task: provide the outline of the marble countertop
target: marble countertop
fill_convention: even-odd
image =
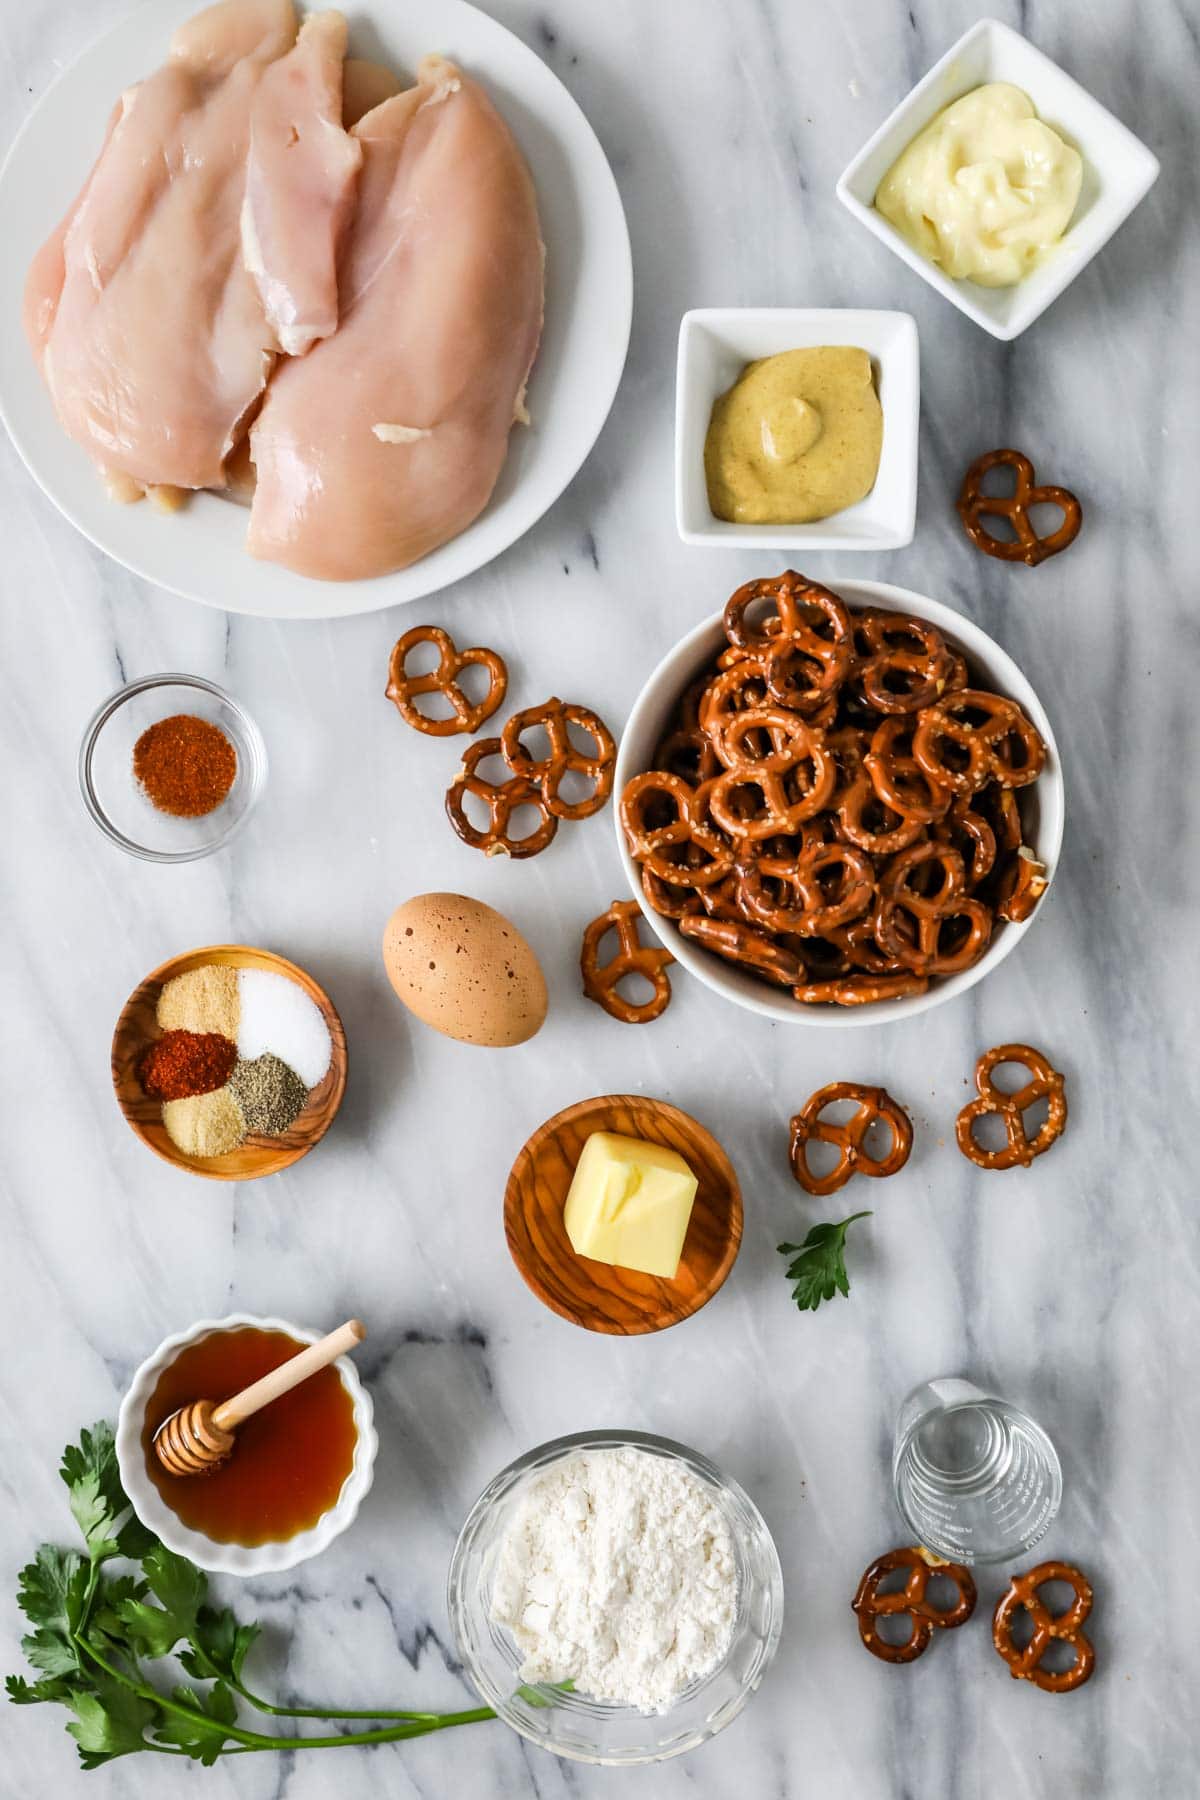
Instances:
[[[19,1666],[14,1574],[42,1537],[71,1541],[57,1454],[83,1423],[113,1414],[133,1368],[169,1330],[236,1307],[324,1325],[360,1312],[382,1443],[374,1489],[354,1530],[314,1563],[237,1591],[268,1626],[261,1685],[308,1697],[448,1708],[472,1703],[448,1639],[443,1576],[458,1526],[483,1483],[519,1451],[570,1429],[619,1424],[680,1437],[727,1467],[757,1498],[779,1543],[788,1594],[783,1645],[758,1697],[721,1739],[671,1765],[619,1774],[557,1763],[495,1725],[374,1751],[228,1761],[207,1774],[154,1761],[80,1776],[57,1709],[6,1713],[0,1793],[365,1800],[374,1795],[584,1796],[988,1800],[999,1793],[1183,1800],[1200,1786],[1194,1719],[1200,1320],[1194,1169],[1183,1139],[1197,1106],[1196,819],[1197,414],[1196,34],[1168,0],[1000,8],[1153,146],[1164,172],[1147,200],[1060,302],[1016,345],[993,343],[855,225],[833,199],[835,175],[901,95],[977,14],[961,0],[849,0],[844,6],[489,0],[491,10],[547,59],[587,110],[613,162],[632,228],[637,290],[629,366],[609,423],[584,470],[539,526],[487,570],[416,609],[317,625],[229,618],[159,593],[101,557],[55,513],[1,442],[4,1032],[1,1617],[6,1667]],[[575,965],[581,925],[622,889],[610,813],[569,830],[537,861],[496,867],[456,841],[439,803],[451,751],[407,733],[381,694],[392,640],[424,616],[507,654],[517,705],[561,691],[620,725],[651,663],[762,560],[678,543],[671,510],[674,347],[681,311],[701,304],[903,307],[921,328],[923,390],[919,522],[913,546],[889,555],[812,559],[813,574],[881,576],[945,600],[992,632],[1032,676],[1059,733],[1069,800],[1065,856],[1043,919],[1001,971],[958,1002],[887,1031],[806,1032],[735,1013],[681,974],[667,1015],[648,1030],[622,1028],[581,999]],[[1062,1700],[1011,1682],[979,1621],[904,1670],[863,1655],[847,1604],[864,1563],[904,1537],[889,1496],[890,1432],[901,1397],[919,1379],[960,1371],[1029,1408],[1060,1446],[1067,1492],[1044,1553],[1078,1559],[1095,1579],[1097,1677]],[[662,1336],[625,1342],[577,1332],[534,1300],[508,1260],[500,1219],[504,1173],[531,1128],[573,1099],[632,1086],[692,1109],[727,1145],[747,1195],[745,1244],[730,1282],[704,1313]],[[342,1009],[352,1052],[342,1115],[317,1153],[277,1179],[229,1189],[177,1174],[148,1155],[120,1120],[108,1080],[108,1040],[120,1003],[148,969],[176,951],[223,939],[264,944],[309,967]],[[268,738],[272,774],[262,807],[230,851],[188,868],[140,866],[100,839],[79,803],[74,760],[83,720],[119,681],[167,667],[213,676],[247,703]],[[550,1022],[529,1046],[491,1055],[437,1038],[401,1010],[377,952],[384,918],[408,894],[441,886],[472,892],[508,912],[537,946],[553,990]],[[774,1247],[823,1215],[787,1178],[786,1119],[814,1087],[833,1078],[880,1080],[912,1107],[918,1143],[904,1175],[854,1202],[876,1210],[853,1248],[853,1296],[800,1317]],[[1072,1119],[1062,1143],[1027,1174],[980,1178],[953,1148],[952,1121],[978,1051],[1012,1037],[1043,1046],[1068,1074]],[[1078,545],[1034,574],[980,558],[949,506],[967,461],[1011,441],[1082,496],[1087,519]],[[1,0],[0,77],[4,133],[127,0]]]

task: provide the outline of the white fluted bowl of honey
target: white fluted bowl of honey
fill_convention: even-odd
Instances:
[[[205,1570],[246,1576],[287,1570],[320,1553],[353,1522],[372,1483],[378,1443],[371,1400],[352,1362],[344,1355],[240,1425],[232,1454],[218,1467],[198,1476],[173,1476],[161,1465],[152,1443],[159,1425],[179,1408],[201,1398],[221,1402],[285,1362],[323,1335],[280,1319],[236,1314],[215,1320],[203,1320],[168,1338],[138,1369],[118,1413],[116,1448],[122,1481],[137,1517],[169,1547]]]

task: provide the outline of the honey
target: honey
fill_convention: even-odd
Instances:
[[[201,1398],[220,1403],[307,1347],[283,1332],[240,1327],[215,1333],[183,1349],[161,1376],[147,1405],[142,1440],[147,1473],[165,1503],[184,1524],[215,1541],[250,1546],[286,1540],[312,1527],[337,1501],[353,1465],[357,1437],[353,1399],[335,1366],[326,1367],[239,1425],[230,1459],[203,1477],[172,1477],[162,1468],[152,1446],[156,1428],[178,1407]]]

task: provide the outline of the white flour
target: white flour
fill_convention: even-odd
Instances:
[[[728,1653],[736,1614],[737,1574],[730,1532],[708,1489],[692,1472],[673,1460],[631,1447],[579,1452],[534,1479],[518,1506],[499,1549],[492,1597],[491,1618],[510,1632],[523,1655],[522,1678],[533,1682],[573,1682],[582,1694],[633,1706],[645,1713],[664,1711],[687,1683],[710,1672]]]

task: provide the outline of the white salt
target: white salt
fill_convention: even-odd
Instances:
[[[270,1052],[290,1066],[309,1089],[315,1087],[328,1071],[332,1054],[332,1041],[321,1012],[304,990],[286,976],[255,968],[241,968],[238,973],[240,1012],[237,1041],[238,1056],[248,1061]]]

